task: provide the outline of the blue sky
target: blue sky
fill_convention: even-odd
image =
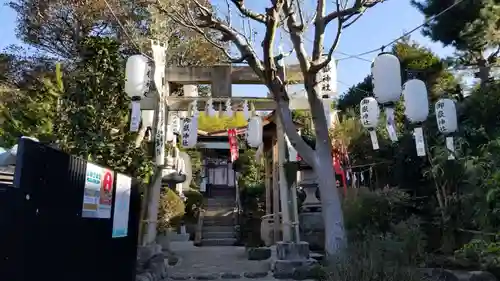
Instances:
[[[380,47],[419,25],[424,21],[424,17],[414,8],[410,4],[410,0],[389,0],[368,10],[362,18],[343,32],[337,51],[349,54],[357,54]],[[338,68],[338,85],[339,93],[343,93],[348,87],[361,81],[370,71],[370,63],[356,58],[339,61]],[[15,24],[16,14],[4,5],[7,1],[0,0],[0,27],[0,50],[11,44],[20,44],[15,35]],[[452,55],[452,50],[448,48],[443,48],[441,44],[431,42],[420,34],[420,30],[412,33],[412,39],[430,48],[440,56]],[[238,85],[233,87],[233,95],[244,96],[263,96],[267,92],[263,86]],[[267,1],[260,0],[256,1],[247,1],[249,8],[262,12],[265,6],[258,3],[267,3]],[[327,28],[326,37],[327,46],[334,38],[336,28],[333,24]],[[255,23],[251,25],[258,34],[256,40],[258,46],[260,46],[261,36],[264,32],[264,28]],[[220,11],[225,11],[226,7],[224,0],[211,0],[218,6]],[[370,61],[375,57],[376,53],[362,57]],[[289,64],[294,63],[293,55],[285,61]],[[310,28],[306,38],[311,38],[312,28]],[[336,58],[341,58],[346,56],[336,53]],[[289,43],[284,41],[285,48]]]

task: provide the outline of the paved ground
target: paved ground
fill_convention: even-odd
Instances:
[[[235,279],[247,276],[267,276],[270,268],[270,261],[248,261],[244,247],[228,246],[214,246],[196,247],[190,242],[171,242],[171,250],[179,259],[178,264],[170,268],[169,273],[172,279],[176,279],[180,280],[189,277],[195,279],[201,279],[208,280],[216,277],[224,279]]]

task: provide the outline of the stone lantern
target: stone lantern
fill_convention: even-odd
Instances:
[[[299,161],[299,165],[300,179],[298,183],[299,188],[303,190],[305,194],[305,198],[302,204],[299,216],[299,221],[300,235],[302,240],[308,242],[311,250],[324,250],[324,224],[321,211],[321,203],[317,195],[318,189],[317,177],[312,168],[303,161]]]

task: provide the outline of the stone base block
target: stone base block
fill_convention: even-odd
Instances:
[[[277,256],[277,260],[309,260],[309,243],[305,242],[306,241],[301,241],[297,243],[280,241],[276,245]]]
[[[247,253],[249,261],[250,260],[265,260],[270,258],[271,256],[271,249],[266,247],[260,247],[258,248],[251,248],[247,249]]]
[[[303,279],[308,279],[312,274],[313,270],[317,264],[317,261],[313,259],[305,259],[300,260],[277,260],[272,264],[273,277],[277,279],[296,279],[294,278]]]
[[[138,247],[138,252],[136,274],[136,281],[158,281],[168,276],[167,267],[165,260],[165,255],[163,254],[161,245],[153,244],[154,245],[142,246]]]

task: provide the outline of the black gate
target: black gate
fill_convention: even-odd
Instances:
[[[19,281],[44,280],[61,281],[65,280],[80,281],[131,281],[135,280],[136,247],[137,243],[140,207],[140,196],[136,181],[132,180],[128,218],[128,236],[113,239],[112,234],[116,194],[116,180],[113,181],[111,212],[110,218],[83,218],[82,212],[87,165],[86,161],[27,139],[21,139],[19,145],[14,182],[14,186],[1,188],[0,196],[0,280]],[[116,179],[117,173],[113,172],[113,179]]]

